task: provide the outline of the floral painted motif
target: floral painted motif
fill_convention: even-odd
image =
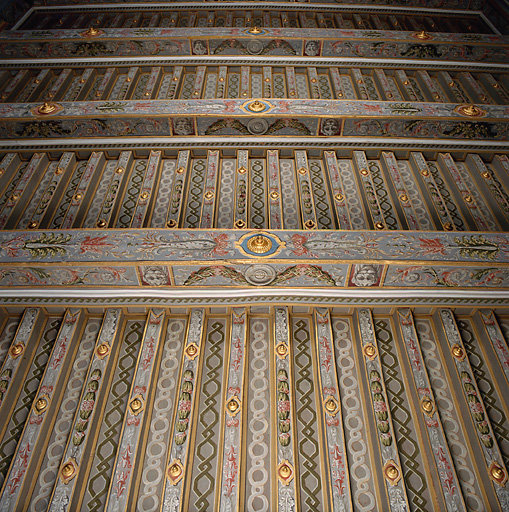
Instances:
[[[86,230],[35,232],[0,231],[0,261],[11,263],[15,262],[52,261],[83,262],[98,261],[138,261],[150,258],[160,258],[181,260],[217,260],[226,258],[239,258],[246,256],[234,244],[250,231],[230,231],[210,230],[205,232],[182,229],[177,231],[133,229],[128,232],[111,228],[106,234],[102,231]],[[421,233],[398,231],[381,233],[360,231],[316,231],[312,232],[284,230],[276,232],[283,248],[278,258],[291,259],[344,259],[348,260],[374,258],[403,260],[417,258],[429,261],[505,262],[509,260],[509,236],[499,233],[465,233],[458,237],[455,233],[439,232]]]
[[[273,285],[280,285],[286,282],[303,277],[308,277],[314,280],[314,283],[329,286],[337,286],[335,279],[322,266],[301,264],[283,268],[282,270],[276,271],[274,277],[269,281],[262,284]],[[204,266],[193,272],[183,281],[183,286],[188,286],[203,283],[209,278],[222,277],[226,282],[246,286],[250,286],[254,284],[247,279],[241,271],[232,266],[220,265],[215,266]]]
[[[486,448],[493,448],[493,441],[490,428],[486,418],[484,408],[478,396],[476,388],[472,383],[474,378],[466,371],[462,371],[460,375],[463,386],[467,397],[467,401],[473,418],[475,422],[477,430],[479,431],[481,441]]]
[[[291,427],[289,418],[290,410],[288,375],[285,369],[279,369],[277,376],[277,403],[278,425],[278,440],[282,447],[286,447],[290,444],[291,436],[289,432]]]
[[[96,400],[96,394],[99,387],[99,381],[102,376],[101,370],[96,369],[92,372],[86,387],[86,391],[80,406],[79,413],[79,418],[76,422],[72,439],[73,446],[79,446],[83,441],[88,425],[89,419],[93,411]]]
[[[385,446],[390,446],[392,443],[392,438],[388,418],[388,407],[384,396],[383,389],[379,372],[376,369],[369,372],[370,384],[370,388],[372,395],[376,422],[381,442]]]
[[[12,376],[12,370],[8,368],[4,369],[0,375],[0,404],[2,403],[4,395],[7,390],[10,381]]]
[[[192,397],[194,377],[194,373],[190,370],[186,370],[184,373],[183,384],[182,382],[180,397],[179,397],[176,428],[177,433],[175,436],[175,443],[178,445],[183,445],[187,437],[187,432],[189,425],[189,416],[192,404]]]

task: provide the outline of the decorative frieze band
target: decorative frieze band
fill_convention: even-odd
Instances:
[[[252,116],[260,117],[287,116],[332,116],[357,119],[361,117],[374,118],[426,118],[430,117],[463,121],[467,120],[487,118],[491,120],[503,120],[508,114],[508,107],[504,105],[485,105],[481,107],[452,103],[396,102],[371,100],[367,101],[345,100],[340,101],[321,99],[239,99],[205,99],[190,101],[180,99],[171,101],[152,99],[141,102],[128,100],[102,101],[86,101],[49,103],[47,108],[39,103],[14,103],[0,104],[0,113],[5,120],[40,119],[57,119],[69,117],[116,117],[120,114],[135,116],[165,115],[174,116]],[[178,135],[188,135],[182,126],[173,131]],[[322,135],[337,135],[328,129]]]

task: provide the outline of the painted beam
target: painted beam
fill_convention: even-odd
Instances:
[[[192,29],[194,37],[189,39],[189,28],[138,28],[101,30],[97,36],[87,37],[87,31],[66,30],[58,31],[7,31],[0,40],[0,58],[7,59],[34,58],[59,58],[124,56],[227,55],[250,55],[326,57],[340,57],[402,59],[439,59],[443,61],[462,61],[496,63],[508,63],[508,37],[496,35],[474,36],[467,34],[434,34],[421,41],[417,36],[418,32],[370,31],[335,29],[264,29],[259,36],[252,36],[247,29],[217,27],[207,27],[202,29]]]
[[[116,137],[205,136],[253,136],[248,118],[263,119],[264,130],[258,130],[253,135],[274,137],[279,135],[337,137],[412,137],[424,139],[468,139],[504,141],[508,139],[508,125],[504,121],[509,116],[509,107],[505,105],[470,106],[465,104],[303,99],[203,99],[190,102],[186,100],[99,101],[91,102],[63,102],[52,104],[53,110],[46,114],[41,113],[41,103],[13,103],[0,105],[0,139],[47,139],[65,137]]]

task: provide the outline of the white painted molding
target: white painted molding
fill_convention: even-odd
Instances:
[[[463,290],[447,289],[411,289],[383,290],[371,288],[347,289],[335,289],[283,288],[261,287],[230,289],[226,288],[187,289],[166,287],[162,288],[127,288],[117,289],[83,288],[57,288],[45,287],[41,289],[12,289],[0,289],[0,299],[9,297],[20,298],[82,298],[101,299],[124,298],[148,298],[193,299],[218,298],[224,299],[249,298],[264,296],[280,296],[300,298],[306,297],[335,299],[350,298],[394,299],[401,298],[474,299],[502,299],[509,300],[509,291],[503,291],[496,289],[483,291],[467,289]]]

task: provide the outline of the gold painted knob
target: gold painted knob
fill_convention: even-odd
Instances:
[[[61,167],[57,167],[57,169],[55,171],[55,175],[62,175],[64,173],[64,169]]]
[[[252,34],[256,35],[261,33],[262,31],[256,26],[248,30],[249,33]]]
[[[142,407],[143,403],[142,402],[139,398],[136,398],[132,400],[130,404],[130,409],[135,413],[140,411]]]
[[[421,175],[425,177],[429,176],[429,171],[426,169],[422,169],[420,172]]]
[[[195,344],[191,344],[187,346],[186,352],[189,357],[192,357],[196,355],[198,351],[198,349]]]
[[[505,475],[504,471],[501,467],[496,464],[494,464],[491,469],[491,473],[492,477],[496,480],[503,480]]]
[[[369,174],[369,171],[366,169],[361,169],[360,171],[361,175],[366,176],[370,175]]]
[[[242,219],[238,219],[234,224],[235,228],[239,229],[243,229],[246,225],[246,224]]]
[[[337,407],[337,403],[333,398],[329,398],[325,403],[325,407],[328,412],[332,414],[333,413],[336,411]]]
[[[465,202],[470,203],[474,200],[473,199],[471,195],[466,195],[464,198]]]
[[[98,220],[96,224],[98,228],[102,228],[106,227],[107,223],[104,219]]]
[[[385,473],[388,479],[389,478],[391,480],[395,480],[399,475],[399,471],[397,467],[391,464],[386,467]]]
[[[462,347],[458,345],[454,345],[451,349],[451,352],[454,357],[458,359],[462,359],[464,357],[465,353]]]
[[[304,227],[309,230],[312,229],[314,229],[316,225],[314,221],[310,219],[304,223]]]
[[[247,171],[248,170],[244,167],[241,167],[236,171],[240,174],[245,174]]]
[[[461,114],[472,117],[476,117],[480,116],[484,114],[483,110],[477,106],[472,104],[468,104],[470,105],[463,105],[458,108],[458,112]]]
[[[402,202],[408,202],[409,199],[407,195],[403,193],[403,194],[400,195],[399,198]]]
[[[80,201],[83,197],[84,196],[80,193],[76,193],[78,194],[75,194],[74,198],[76,201]]]
[[[376,349],[374,345],[370,344],[369,344],[365,346],[364,351],[365,355],[369,357],[374,357],[376,354]]]
[[[258,254],[262,254],[268,252],[272,246],[272,242],[269,238],[264,235],[257,235],[250,238],[247,242],[247,248],[252,252]]]
[[[11,347],[9,352],[10,352],[11,357],[15,358],[19,356],[24,350],[24,345],[20,343],[17,343],[17,344]]]
[[[64,479],[68,479],[72,477],[74,474],[76,470],[75,466],[70,462],[68,462],[62,466],[61,471],[61,475]]]
[[[106,343],[102,343],[102,344],[98,346],[96,351],[98,356],[101,357],[102,357],[106,356],[109,352],[110,348]]]
[[[342,202],[344,198],[343,194],[339,193],[337,193],[334,197],[337,202]]]
[[[286,464],[284,464],[280,467],[279,471],[280,475],[285,479],[287,479],[291,474],[291,468]]]
[[[489,172],[486,171],[482,173],[482,177],[486,179],[490,179],[491,176]]]
[[[214,197],[214,193],[211,191],[207,191],[204,195],[205,199],[209,200],[213,198]]]
[[[146,192],[143,192],[140,196],[142,200],[146,200],[149,196],[150,195],[149,192],[145,191]]]
[[[307,173],[307,169],[303,167],[302,167],[298,169],[298,173],[302,175],[305,175]]]
[[[266,107],[266,105],[262,102],[258,100],[255,100],[248,105],[248,109],[253,112],[259,112],[263,111]]]
[[[167,227],[170,228],[175,228],[177,225],[177,223],[175,219],[170,219],[167,223]]]
[[[38,413],[40,413],[44,411],[47,407],[48,406],[48,402],[46,398],[40,398],[36,401],[35,406],[35,408]]]
[[[429,413],[431,413],[433,410],[433,402],[428,398],[424,398],[421,403],[421,406],[424,412]]]
[[[409,85],[409,81],[408,80],[404,80],[406,81],[403,81],[404,86],[405,85]]]
[[[271,199],[276,200],[279,198],[279,193],[275,191],[271,192],[270,195]]]
[[[19,198],[20,197],[19,194],[14,194],[11,196],[11,200],[13,201],[17,201]]]
[[[185,168],[183,167],[179,167],[176,172],[178,173],[176,174],[183,174],[185,172]]]
[[[90,27],[85,33],[84,35],[87,36],[93,37],[99,35],[100,31],[94,27]]]
[[[38,107],[37,112],[41,114],[50,114],[56,111],[58,109],[57,108],[56,104],[49,102],[45,102],[40,106]]]
[[[417,38],[421,40],[427,40],[431,38],[430,33],[429,35],[426,31],[422,30],[414,34],[416,38]]]
[[[283,485],[288,485],[289,483],[293,478],[293,469],[291,465],[289,464],[287,460],[283,460],[279,465],[277,469],[278,478]]]
[[[168,471],[169,475],[170,475],[174,478],[180,476],[182,472],[182,469],[180,465],[176,463],[174,463],[169,467]]]
[[[28,228],[30,229],[34,229],[37,228],[38,224],[37,222],[33,221],[32,221],[28,224]]]
[[[446,231],[451,231],[453,230],[453,226],[452,223],[448,222],[446,222],[443,226]]]
[[[237,411],[239,407],[239,403],[234,399],[230,399],[227,404],[228,410],[232,413],[236,412]]]
[[[383,230],[384,228],[385,227],[383,223],[379,221],[375,223],[375,228],[379,230]]]
[[[278,356],[282,357],[286,356],[287,352],[288,352],[287,347],[284,343],[281,343],[276,346],[276,352]]]

